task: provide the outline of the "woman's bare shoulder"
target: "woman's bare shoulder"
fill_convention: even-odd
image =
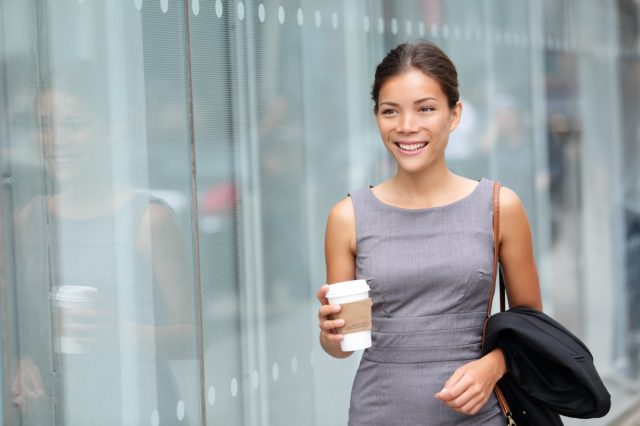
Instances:
[[[514,215],[518,216],[524,214],[525,214],[524,207],[519,197],[515,191],[508,187],[502,186],[500,188],[500,208],[501,216],[511,217]]]
[[[29,224],[30,218],[34,213],[37,208],[38,203],[43,203],[47,200],[43,197],[36,197],[31,200],[25,204],[16,209],[13,220],[14,220],[14,225],[18,233],[19,238],[24,237],[27,231]],[[42,207],[41,211],[44,211],[44,207]]]
[[[340,246],[345,245],[349,247],[350,251],[355,252],[355,214],[351,197],[348,196],[336,203],[332,208],[329,214],[326,231],[327,246],[334,246],[334,244]]]
[[[349,195],[335,204],[330,211],[329,216],[329,220],[332,220],[340,224],[347,225],[355,223],[355,215],[352,200]]]
[[[516,192],[507,187],[500,187],[500,217],[501,227],[500,238],[502,243],[505,239],[524,242],[526,244],[531,238],[531,233],[530,226],[525,208]]]

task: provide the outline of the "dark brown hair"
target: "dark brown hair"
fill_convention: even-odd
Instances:
[[[449,108],[453,108],[459,99],[457,72],[455,66],[447,55],[438,47],[434,44],[426,41],[417,41],[412,43],[402,43],[390,51],[379,64],[376,69],[374,82],[372,87],[371,96],[375,103],[374,109],[377,113],[379,93],[383,84],[389,79],[413,69],[417,69],[438,82],[448,101]]]

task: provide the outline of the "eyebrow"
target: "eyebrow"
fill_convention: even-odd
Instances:
[[[434,97],[427,97],[414,101],[414,104],[419,104],[426,101],[431,100],[439,101],[438,100],[438,99]],[[384,104],[388,104],[394,106],[399,106],[399,104],[391,101],[382,101],[381,103],[380,101],[380,105]]]

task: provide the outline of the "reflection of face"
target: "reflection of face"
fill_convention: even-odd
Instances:
[[[48,166],[59,181],[64,182],[81,176],[83,172],[88,171],[91,160],[96,159],[95,138],[95,120],[88,112],[84,104],[75,96],[67,92],[50,90],[43,95],[40,102],[40,138],[42,142],[46,161]]]
[[[450,132],[457,126],[461,111],[461,104],[457,103],[453,109],[449,108],[447,99],[439,83],[419,70],[413,69],[389,79],[381,87],[376,118],[382,139],[387,149],[396,160],[399,167],[409,171],[417,171],[444,159],[444,152]]]

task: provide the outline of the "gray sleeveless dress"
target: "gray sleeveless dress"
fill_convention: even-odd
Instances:
[[[420,209],[405,209],[385,204],[374,195],[370,187],[362,188],[351,193],[356,222],[356,278],[368,280],[373,301],[372,346],[364,352],[353,384],[349,414],[349,426],[487,425],[492,426],[505,425],[505,419],[493,394],[485,406],[473,417],[456,412],[438,400],[434,396],[458,367],[480,357],[482,329],[490,294],[493,260],[492,205],[492,181],[483,178],[472,193],[459,201],[440,207]]]
[[[91,219],[73,219],[47,218],[45,196],[33,199],[29,213],[24,251],[28,253],[18,294],[21,315],[20,322],[24,328],[20,347],[23,355],[32,358],[41,373],[49,402],[43,402],[37,407],[28,406],[22,424],[37,426],[54,423],[69,426],[119,426],[125,424],[148,424],[154,409],[160,419],[176,418],[176,404],[179,399],[177,384],[166,360],[162,356],[153,342],[143,342],[133,345],[130,338],[118,335],[110,339],[97,339],[91,351],[81,354],[63,354],[54,352],[51,345],[56,333],[51,328],[50,281],[52,276],[56,285],[91,285],[103,294],[105,302],[121,320],[134,324],[154,326],[169,324],[167,307],[153,275],[151,262],[136,249],[136,239],[141,215],[150,203],[156,203],[170,209],[166,203],[147,194],[139,194],[126,205],[111,213]],[[50,225],[54,228],[49,252],[42,234]],[[128,416],[133,412],[140,416],[140,421]],[[188,425],[190,421],[186,418],[179,425]]]

